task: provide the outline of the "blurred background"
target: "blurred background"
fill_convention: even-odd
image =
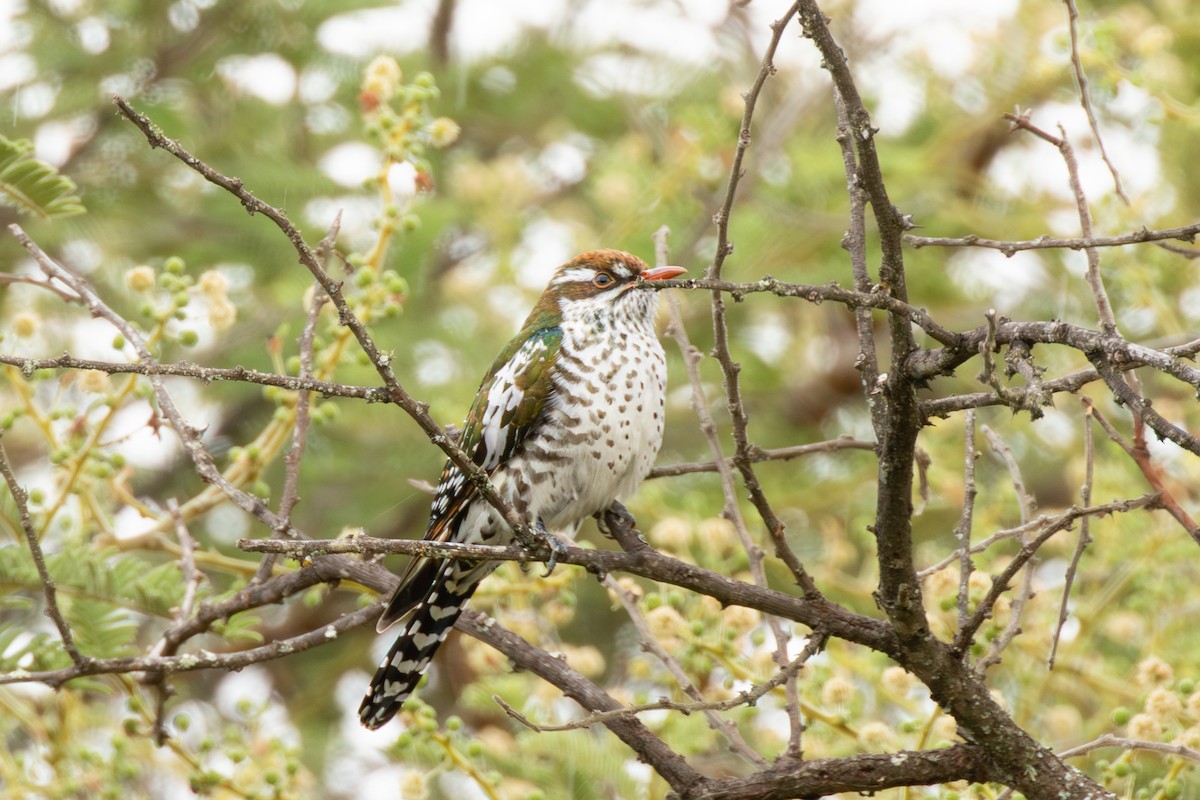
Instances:
[[[653,231],[670,226],[671,260],[698,276],[709,262],[741,116],[781,2],[587,2],[187,0],[168,2],[0,1],[0,136],[32,141],[34,154],[74,180],[87,214],[46,221],[0,206],[0,222],[19,221],[44,249],[87,276],[108,303],[157,334],[161,359],[293,373],[311,280],[283,235],[159,150],[116,114],[109,95],[120,93],[188,149],[289,214],[315,244],[341,213],[335,270],[344,273],[404,386],[444,424],[459,424],[500,344],[513,334],[557,265],[587,248],[620,248],[653,260]],[[1000,118],[1018,108],[1073,140],[1099,233],[1185,225],[1199,210],[1200,6],[1183,2],[1098,2],[1081,7],[1080,49],[1107,147],[1130,200],[1118,198],[1078,101],[1063,3],[844,0],[823,4],[872,113],[891,199],[929,235],[1015,239],[1078,234],[1079,224],[1060,154]],[[352,714],[384,642],[365,629],[316,650],[232,675],[192,673],[174,679],[172,748],[149,746],[143,691],[127,680],[97,679],[67,693],[21,685],[0,688],[0,788],[15,797],[98,797],[87,787],[167,798],[198,790],[220,796],[659,797],[665,789],[604,731],[534,734],[514,727],[489,699],[498,692],[538,719],[567,718],[573,706],[472,643],[451,640],[423,696],[444,726],[422,729],[420,707],[387,732],[366,734]],[[237,537],[270,534],[250,517],[212,500],[172,436],[147,424],[152,409],[137,381],[96,384],[9,368],[0,389],[6,448],[23,481],[46,499],[35,503],[47,549],[93,565],[64,602],[107,655],[137,652],[169,621],[170,587],[137,601],[122,585],[89,592],[101,574],[161,570],[164,584],[178,583],[172,556],[160,546],[165,499],[192,501],[188,525],[206,552],[207,598],[237,590],[255,566],[231,545]],[[1145,693],[1127,680],[1147,658],[1195,664],[1184,610],[1197,604],[1194,547],[1166,516],[1145,514],[1102,523],[1075,591],[1082,604],[1059,668],[1047,674],[1043,656],[1073,541],[1048,549],[1026,631],[995,682],[1021,722],[1063,747],[1107,730],[1113,709],[1136,706]],[[848,204],[829,79],[795,22],[785,32],[755,119],[746,175],[731,221],[727,279],[853,284],[842,239]],[[853,318],[843,309],[757,295],[729,309],[754,441],[765,449],[872,433],[858,382]],[[395,406],[318,399],[294,521],[309,535],[420,536],[442,456]],[[796,547],[832,598],[872,615],[874,461],[869,451],[847,450],[761,466],[760,476]],[[908,250],[909,297],[949,328],[975,328],[989,307],[1008,317],[1097,325],[1081,251]],[[514,570],[501,570],[475,602],[542,646],[568,653],[622,699],[656,698],[668,684],[602,586],[564,569],[540,583]],[[877,689],[885,660],[835,644],[806,681],[812,756],[935,743],[936,710],[916,687]],[[236,481],[277,502],[294,396],[245,385],[173,380],[172,394]],[[1154,345],[1194,339],[1200,313],[1192,256],[1146,246],[1104,251],[1103,272],[1125,336]],[[631,507],[653,544],[734,575],[747,567],[728,530],[717,476],[699,474],[649,481]],[[132,351],[105,324],[33,285],[0,284],[4,354],[124,360]],[[1064,396],[1035,424],[1000,407],[979,412],[1011,445],[1042,511],[1075,504],[1083,471],[1080,403]],[[718,694],[771,674],[762,624],[644,585],[647,608],[674,607],[686,621],[715,619],[724,643],[716,654],[690,626],[678,632],[698,684]],[[7,494],[0,590],[0,667],[8,670],[58,664]],[[949,554],[962,503],[962,420],[934,421],[920,445],[932,458],[916,524],[923,567]],[[320,591],[197,642],[219,650],[308,631],[362,601],[353,591]],[[667,342],[672,380],[662,464],[709,459],[677,348]],[[1021,521],[1003,462],[981,445],[978,537]],[[655,719],[710,774],[741,770],[701,719]],[[331,380],[372,385],[378,381],[326,316],[316,344]],[[1146,492],[1141,476],[1114,445],[1098,441],[1097,500]],[[1157,463],[1186,506],[1200,469],[1174,446],[1150,442]],[[780,747],[781,710],[769,704],[736,717],[767,757]],[[1190,391],[1146,377],[1161,413],[1194,430],[1198,418]],[[687,332],[703,353],[712,345],[707,295],[680,295]],[[974,362],[929,387],[928,397],[982,389]],[[729,432],[719,368],[706,360],[701,375],[722,435]],[[15,275],[37,272],[15,239],[0,235],[0,268]],[[1039,347],[1034,356],[1056,377],[1086,362]],[[1141,556],[1173,565],[1159,575],[1125,567]],[[835,676],[853,691],[821,695]],[[957,581],[928,590],[933,607]],[[86,465],[68,486],[62,465]],[[882,721],[888,741],[861,735]],[[447,755],[464,754],[482,780]],[[1200,721],[1178,712],[1180,732]],[[1100,404],[1126,430],[1123,411]]]

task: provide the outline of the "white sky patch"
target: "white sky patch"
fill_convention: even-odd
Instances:
[[[700,4],[700,8],[694,10],[691,3],[677,4],[612,1],[600,2],[594,0],[585,5],[580,13],[574,18],[570,36],[571,44],[601,49],[617,49],[620,44],[635,50],[697,65],[715,65],[721,55],[712,25],[720,20],[711,2]]]
[[[319,168],[337,184],[350,188],[360,188],[365,180],[373,177],[379,172],[382,161],[382,155],[377,149],[363,142],[346,142],[327,150],[321,157],[318,164]]]
[[[489,288],[487,295],[488,305],[493,312],[500,316],[511,320],[511,331],[516,332],[530,305],[529,300],[525,293],[512,286],[502,285],[497,285]]]
[[[417,170],[410,162],[393,163],[389,168],[387,174],[387,181],[396,201],[401,202],[414,196],[417,190],[416,185]]]
[[[104,253],[100,246],[91,240],[83,239],[72,239],[62,245],[63,259],[76,271],[88,275],[101,266]]]
[[[952,254],[947,263],[947,270],[952,281],[967,295],[975,300],[987,300],[1002,314],[1011,313],[1022,302],[1029,292],[1045,286],[1047,281],[1047,274],[1041,255],[1028,251],[1021,251],[1008,258],[998,251],[983,249],[967,248]]]
[[[739,338],[761,359],[768,364],[776,364],[785,353],[790,342],[790,336],[783,316],[775,311],[759,311],[749,325],[743,328]]]
[[[298,85],[299,96],[305,103],[322,103],[332,99],[337,89],[338,84],[336,78],[329,70],[318,66],[309,66],[301,73]]]
[[[572,135],[563,140],[552,143],[543,150],[533,165],[533,171],[542,189],[551,191],[579,182],[586,175],[588,158],[591,152],[591,144],[587,137],[580,135]]]
[[[15,105],[20,116],[29,119],[36,119],[46,115],[53,109],[57,97],[58,89],[47,82],[37,82],[21,88],[15,95]]]
[[[1066,449],[1078,441],[1080,427],[1078,418],[1056,408],[1043,408],[1044,416],[1033,425],[1031,429],[1038,439],[1047,446],[1056,450]],[[1020,379],[1014,379],[1007,384],[1013,386],[1024,385]]]
[[[88,318],[77,322],[70,327],[70,351],[79,358],[110,361],[115,360],[123,360],[120,353],[111,346],[119,332],[111,324],[102,319]]]
[[[446,385],[458,377],[460,370],[454,352],[445,344],[436,340],[423,340],[415,343],[413,363],[416,367],[416,379],[422,386],[433,387]]]
[[[6,91],[32,80],[37,73],[35,60],[30,56],[24,53],[10,53],[0,57],[0,91]],[[4,28],[7,23],[0,17],[0,29]]]
[[[282,105],[291,101],[295,95],[298,80],[294,69],[291,64],[277,54],[271,52],[250,56],[229,56],[218,62],[216,70],[234,90],[255,96],[273,105]]]
[[[988,169],[990,184],[1015,197],[1027,197],[1034,194],[1046,194],[1072,204],[1070,213],[1074,214],[1074,196],[1068,182],[1068,173],[1062,157],[1056,148],[1028,134],[1013,134],[1021,136],[1021,140],[1001,150]],[[1098,198],[1112,192],[1113,181],[1091,134],[1085,114],[1077,104],[1054,103],[1037,107],[1031,115],[1032,123],[1058,137],[1058,123],[1063,125],[1076,156],[1082,188],[1089,198]],[[1152,194],[1161,185],[1161,167],[1156,149],[1156,134],[1141,130],[1145,125],[1135,130],[1101,118],[1101,129],[1107,149],[1118,170],[1127,189],[1132,195]],[[1078,219],[1076,215],[1072,231],[1078,235]],[[1134,97],[1125,102],[1132,108],[1136,101]]]
[[[863,35],[887,42],[893,52],[905,55],[921,53],[943,77],[955,78],[972,66],[977,49],[973,40],[975,35],[992,33],[1001,22],[1013,16],[1019,7],[1019,0],[996,0],[986,3],[964,3],[959,0],[929,0],[900,4],[887,0],[861,0],[855,5],[854,30]]]
[[[35,153],[37,157],[59,167],[66,162],[71,154],[75,141],[87,138],[95,126],[95,120],[89,116],[80,116],[72,119],[62,120],[49,120],[38,127],[34,136]]]
[[[333,17],[320,26],[316,37],[323,48],[333,53],[356,58],[376,52],[407,52],[427,47],[430,26],[437,4],[434,0],[413,0],[390,8],[362,10]],[[451,33],[450,47],[456,58],[469,63],[491,56],[508,48],[529,28],[547,29],[560,21],[568,6],[567,0],[544,0],[516,4],[496,3],[491,0],[464,0],[459,3]]]
[[[342,212],[341,235],[353,248],[360,249],[367,248],[374,241],[376,233],[371,227],[371,221],[380,215],[379,203],[375,198],[358,195],[347,195],[338,197],[323,197],[315,198],[304,205],[303,215],[306,221],[324,231],[329,228],[339,211]]]
[[[524,228],[521,241],[513,253],[513,269],[518,283],[528,289],[540,291],[544,289],[555,269],[573,256],[577,250],[574,233],[568,225],[546,217],[540,217]]]
[[[107,50],[111,42],[109,29],[101,16],[90,16],[80,21],[76,26],[76,33],[81,47],[87,52],[93,54],[98,54]]]
[[[215,540],[231,546],[237,539],[249,536],[251,528],[251,517],[241,510],[228,502],[217,506],[207,513],[204,518],[205,531]],[[222,465],[225,461],[218,459]]]
[[[678,77],[675,71],[658,59],[650,56],[613,53],[599,53],[584,60],[575,71],[576,81],[582,88],[598,97],[604,97],[613,94],[629,94],[643,96],[653,96],[662,94],[678,84]]]

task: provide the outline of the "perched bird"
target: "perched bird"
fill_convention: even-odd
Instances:
[[[652,467],[663,438],[666,359],[653,327],[658,292],[633,290],[640,282],[673,278],[686,270],[672,265],[650,269],[634,255],[614,250],[588,251],[559,267],[519,333],[504,347],[483,380],[466,419],[460,445],[522,517],[534,521],[555,546],[550,530],[573,534],[583,520],[633,493]],[[380,632],[403,619],[400,634],[376,672],[359,710],[362,725],[376,729],[388,721],[408,698],[478,584],[498,563],[417,557],[410,562],[377,627]],[[447,461],[436,491],[425,540],[509,545],[513,531],[457,467]]]

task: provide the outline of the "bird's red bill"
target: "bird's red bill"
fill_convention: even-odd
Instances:
[[[645,270],[640,273],[640,278],[647,281],[662,280],[673,278],[686,272],[685,268],[678,266],[662,266]]]

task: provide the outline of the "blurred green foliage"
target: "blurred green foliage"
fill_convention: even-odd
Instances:
[[[581,36],[574,6],[546,24],[525,26],[496,48],[435,58],[436,43],[395,53],[397,73],[344,33],[381,25],[383,3],[286,0],[30,1],[16,12],[4,54],[3,136],[28,140],[76,186],[87,215],[21,222],[45,249],[88,275],[107,302],[150,334],[162,359],[294,373],[311,280],[280,233],[145,141],[115,114],[107,95],[119,92],[191,151],[289,214],[315,244],[342,210],[336,265],[404,384],[445,424],[460,421],[485,369],[561,259],[596,246],[652,254],[651,233],[668,225],[674,261],[699,274],[709,260],[746,91],[757,72],[766,22],[783,10],[760,0],[699,24],[717,56],[700,63],[673,51],[670,31],[655,48]],[[349,712],[365,684],[375,634],[365,630],[258,670],[254,682],[195,672],[172,679],[169,746],[152,747],[150,693],[130,679],[94,678],[58,692],[0,687],[0,785],[14,797],[165,796],[187,789],[216,797],[357,797],[368,779],[413,797],[491,796],[564,798],[661,797],[666,791],[604,730],[536,734],[508,720],[491,699],[496,694],[536,721],[562,721],[571,704],[472,640],[450,641],[433,681],[390,730],[366,739]],[[1000,114],[1021,106],[1048,130],[1062,120],[1080,153],[1099,232],[1183,225],[1196,219],[1200,68],[1200,6],[1179,2],[1100,2],[1080,9],[1081,54],[1102,129],[1133,200],[1124,206],[1096,158],[1078,103],[1063,3],[1024,0],[992,23],[878,26],[865,2],[824,4],[882,128],[878,143],[892,200],[929,234],[1020,239],[1079,230],[1061,159],[1045,144],[1010,131]],[[125,654],[154,644],[181,593],[166,498],[185,504],[208,600],[241,588],[256,567],[231,546],[237,536],[269,533],[221,505],[171,443],[144,433],[151,412],[141,380],[6,370],[0,397],[5,449],[36,493],[32,508],[81,647],[93,656]],[[1044,666],[1075,533],[1063,533],[1043,550],[1022,630],[991,679],[1020,724],[1060,749],[1109,731],[1200,743],[1192,614],[1200,598],[1195,544],[1161,511],[1097,520],[1072,595],[1072,621],[1053,672]],[[842,238],[848,206],[829,84],[794,27],[783,40],[779,74],[766,84],[733,220],[726,278],[852,283]],[[755,295],[729,309],[754,442],[770,448],[871,431],[856,374],[854,322],[844,309]],[[378,536],[418,536],[429,499],[409,482],[434,479],[442,457],[394,406],[317,399],[294,521],[313,537],[359,526]],[[565,567],[543,582],[506,566],[484,586],[474,603],[633,703],[680,695],[659,662],[640,650],[614,594]],[[797,551],[831,599],[872,615],[874,458],[849,450],[760,466],[760,477]],[[950,328],[978,327],[988,307],[1010,317],[1097,325],[1079,251],[1018,254],[929,248],[907,251],[910,298]],[[954,726],[884,657],[836,642],[801,675],[806,754],[816,757],[953,742]],[[630,580],[644,614],[705,695],[718,699],[772,675],[772,641],[758,615]],[[228,476],[277,503],[296,395],[249,385],[172,383]],[[1200,315],[1189,259],[1146,246],[1104,251],[1102,270],[1125,335],[1145,343],[1194,338]],[[723,520],[718,478],[703,473],[647,482],[632,507],[653,545],[729,575],[744,573],[748,560]],[[1043,513],[1076,504],[1083,475],[1083,410],[1066,395],[1036,424],[996,407],[978,413],[1012,448]],[[0,284],[5,354],[125,359],[129,346],[52,293],[21,284]],[[68,663],[36,611],[42,599],[6,494],[0,565],[0,666],[9,671]],[[915,531],[922,568],[950,554],[963,498],[963,415],[933,420],[919,444],[932,457]],[[354,605],[350,592],[314,589],[306,602],[235,619],[199,645],[216,649],[311,629]],[[1104,751],[1078,763],[1130,797],[1172,797],[1200,791],[1200,780],[1178,761]],[[658,713],[645,720],[709,775],[747,771],[702,717]],[[980,445],[975,539],[1020,523],[1016,499],[1002,461]],[[678,355],[671,351],[670,425],[660,463],[707,459]],[[332,317],[319,318],[316,369],[341,383],[376,383]],[[1097,431],[1095,501],[1149,491],[1132,463]],[[726,714],[768,759],[787,745],[778,698]],[[1151,442],[1156,465],[1184,507],[1195,507],[1196,461]],[[1191,391],[1144,374],[1157,410],[1191,430],[1200,423]],[[931,577],[925,595],[940,636],[953,633],[954,566]],[[706,296],[681,296],[690,337],[703,352],[712,344]],[[982,390],[974,362],[931,385],[928,397]],[[722,434],[728,431],[718,368],[707,361],[701,373]],[[1053,377],[1086,365],[1081,356],[1039,347],[1035,355]],[[1007,540],[975,559],[982,573],[1000,571],[1018,545]],[[16,241],[0,236],[2,270],[33,273]],[[987,786],[890,793],[889,797],[996,796]],[[1096,388],[1098,406],[1128,436],[1128,417]],[[463,3],[450,34],[476,23]],[[776,588],[792,590],[782,569],[768,564]],[[935,55],[940,46],[962,54],[954,68]],[[983,634],[1000,635],[1003,614]]]

